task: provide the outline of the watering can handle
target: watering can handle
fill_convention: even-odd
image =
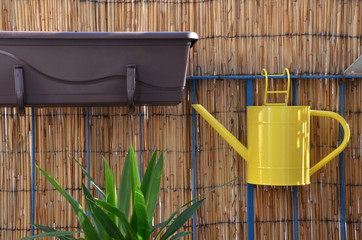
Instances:
[[[342,126],[344,131],[344,137],[342,142],[338,148],[333,151],[310,169],[310,176],[312,175],[320,169],[326,164],[334,158],[345,149],[349,141],[350,135],[350,130],[348,125],[344,118],[339,115],[339,114],[329,111],[310,110],[310,115],[313,116],[329,117],[334,119],[338,121]]]
[[[264,105],[267,106],[285,106],[288,104],[290,85],[290,74],[288,68],[285,68],[283,72],[283,74],[273,75],[268,75],[267,71],[264,67],[261,72],[261,76],[265,76],[265,82],[266,80],[265,86]],[[268,76],[274,77],[278,77],[285,76],[287,79],[287,89],[285,90],[268,91]],[[279,94],[281,93],[286,94],[285,101],[284,103],[268,103],[267,101],[267,97],[268,93],[274,93]]]

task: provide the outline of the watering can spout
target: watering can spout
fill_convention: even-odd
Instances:
[[[248,149],[233,135],[218,121],[201,105],[199,104],[193,104],[192,106],[217,132],[238,152],[239,156],[240,154],[247,162],[248,160]]]

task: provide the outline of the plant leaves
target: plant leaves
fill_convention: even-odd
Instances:
[[[181,209],[198,199],[213,191],[217,190],[217,189],[229,184],[239,178],[238,176],[230,181],[222,185],[216,187],[212,189],[193,199],[183,205],[174,212],[169,218],[169,219],[152,227],[152,232],[159,228],[161,228],[161,229],[156,236],[155,239],[158,239],[159,236],[168,225],[172,222],[174,218]]]
[[[96,230],[97,230],[98,234],[103,238],[101,239],[105,239],[108,237],[107,234],[104,229],[100,221],[94,215],[91,210],[91,206],[88,205],[88,202],[86,202],[88,209],[89,215],[92,220]],[[94,200],[94,199],[91,194],[89,190],[85,186],[83,183],[82,185],[84,197],[92,200],[93,202]]]
[[[86,176],[87,176],[91,183],[99,194],[101,198],[105,201],[106,200],[106,196],[102,190],[95,182],[92,177],[88,174],[87,170],[85,169],[84,168],[73,156],[73,155],[70,154],[70,155],[72,158],[78,165]]]
[[[128,235],[126,235],[132,238],[130,239],[133,239],[138,240],[137,235],[133,230],[126,216],[123,212],[118,209],[113,207],[108,203],[101,200],[96,200],[98,199],[94,200],[102,207],[109,212],[111,212],[118,217],[120,222],[124,227],[124,228]],[[127,238],[128,240],[128,237]]]
[[[41,231],[48,232],[56,232],[59,231],[55,229],[44,225],[36,224],[30,224],[33,226],[41,230]],[[59,236],[58,238],[61,240],[75,240],[77,239],[71,236]]]
[[[122,240],[126,239],[124,237],[113,220],[113,219],[108,216],[98,205],[97,206],[93,200],[87,197],[85,199],[93,214],[98,220],[109,236],[114,238],[118,240]],[[88,189],[83,185],[83,191],[88,191]],[[88,195],[91,193],[87,194]]]
[[[167,224],[168,220],[165,221],[160,223],[159,223],[153,226],[152,225],[151,233],[158,229],[158,228],[162,228],[163,227]]]
[[[172,237],[170,240],[176,240],[186,236],[192,233],[188,231],[183,231],[185,232],[180,232],[176,234],[173,236]]]
[[[155,167],[157,158],[157,151],[156,149],[153,153],[151,158],[147,166],[147,168],[142,180],[141,189],[146,199],[147,191],[148,187],[150,182],[151,182],[151,179],[154,167]]]
[[[137,234],[139,239],[142,240],[148,240],[150,236],[151,230],[151,226],[149,222],[148,221],[147,211],[145,203],[144,197],[140,188],[140,186],[137,186],[135,192],[134,206],[137,217],[137,226],[138,224],[137,230]]]
[[[128,153],[130,161],[130,170],[131,182],[132,198],[133,208],[132,212],[131,221],[130,221],[132,229],[136,232],[138,232],[138,221],[135,209],[135,205],[134,203],[135,199],[135,195],[136,187],[142,185],[140,184],[140,180],[137,162],[133,147],[131,146]]]
[[[104,158],[103,157],[105,168],[105,174],[106,194],[106,201],[112,206],[117,207],[117,201],[116,188],[115,179],[109,166],[106,159]],[[115,215],[111,213],[108,213],[108,215],[116,225],[118,228],[118,223],[117,219]]]
[[[152,227],[152,232],[158,228],[162,227],[161,228],[161,229],[157,234],[155,238],[155,239],[159,239],[158,238],[165,228],[172,222],[179,211],[180,210],[185,206],[183,206],[181,207],[174,212],[169,218],[169,219],[157,225],[156,225],[154,229]]]
[[[93,226],[90,220],[80,204],[65,190],[61,187],[57,181],[49,174],[38,166],[36,165],[38,169],[49,181],[65,198],[71,205],[83,230],[88,240],[96,240],[100,239],[100,238],[97,232]]]
[[[34,239],[44,237],[59,237],[66,236],[78,233],[83,233],[80,231],[55,231],[57,232],[52,232],[42,233],[37,235],[31,236],[26,237],[21,239],[22,240]]]
[[[130,167],[131,179],[132,195],[134,198],[134,194],[136,190],[137,185],[138,186],[141,185],[140,180],[138,167],[136,158],[133,147],[131,146],[128,153],[130,160]]]
[[[129,218],[130,201],[131,199],[132,188],[131,184],[130,161],[130,149],[127,155],[123,166],[122,173],[119,185],[118,194],[118,200],[117,205],[119,210],[123,213],[124,213],[127,218],[127,222]],[[119,226],[123,234],[124,232],[125,234],[125,230],[119,222]]]
[[[141,185],[142,192],[144,193],[145,197],[148,219],[150,225],[152,221],[154,216],[156,205],[157,203],[160,186],[162,176],[163,164],[163,153],[161,153],[160,157],[157,163],[152,172],[150,170],[150,174],[147,179],[145,178],[144,179],[142,183],[145,185],[145,190],[143,190]],[[147,183],[143,183],[147,180]],[[148,172],[148,167],[147,170]]]
[[[190,206],[185,209],[174,221],[169,227],[161,238],[161,240],[165,240],[166,239],[172,235],[181,228],[196,211],[200,208],[202,204],[205,199],[203,199],[196,202]]]

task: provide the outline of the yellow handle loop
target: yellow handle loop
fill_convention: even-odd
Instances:
[[[312,175],[320,169],[326,164],[334,158],[345,149],[349,141],[350,137],[350,130],[348,125],[344,118],[342,117],[338,114],[330,111],[326,111],[310,110],[310,115],[313,116],[329,117],[334,119],[338,121],[342,126],[344,131],[344,137],[342,142],[338,148],[333,151],[319,162],[310,169],[310,176]]]
[[[287,90],[277,91],[268,91],[268,75],[267,70],[264,67],[261,72],[261,75],[264,76],[266,81],[265,88],[264,105],[267,106],[286,106],[288,103],[289,98],[290,82],[290,74],[288,68],[285,68],[283,72],[283,74],[275,75],[269,75],[270,76],[287,76]],[[283,103],[267,103],[267,94],[270,93],[275,93],[279,94],[282,93],[286,94],[285,102]]]

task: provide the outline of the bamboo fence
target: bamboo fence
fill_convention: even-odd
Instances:
[[[188,76],[260,74],[260,70],[265,67],[271,73],[281,73],[286,66],[294,75],[317,74],[341,74],[362,52],[362,2],[357,0],[345,1],[217,0],[0,0],[0,30],[17,31],[196,31],[200,39],[190,53]],[[138,156],[140,148],[139,142],[141,133],[142,167],[143,171],[154,149],[164,152],[165,160],[161,191],[155,217],[155,223],[165,220],[173,211],[192,198],[192,89],[188,81],[183,103],[175,107],[143,106],[130,116],[126,107],[90,107],[90,166],[87,166],[86,108],[38,108],[34,109],[35,162],[54,176],[73,196],[84,204],[85,200],[81,194],[81,184],[87,181],[67,154],[71,153],[89,170],[97,183],[104,187],[104,167],[101,156],[107,158],[118,180],[127,150],[132,143]],[[197,239],[246,239],[246,163],[204,120],[196,116],[196,193],[201,194],[240,175],[235,183],[208,195],[196,218]],[[32,142],[31,111],[27,108],[25,117],[19,117],[14,108],[0,108],[0,239],[17,239],[30,235],[31,209],[31,157]],[[337,158],[311,177],[311,185],[298,187],[299,239],[339,239],[341,232],[339,162]],[[362,184],[362,114],[362,79],[345,80],[345,117],[351,127],[351,140],[345,152],[345,201],[347,239],[362,239],[362,212],[361,208]],[[196,102],[203,105],[242,142],[246,144],[246,80],[219,79],[215,80],[196,80]],[[254,186],[255,239],[290,239],[294,238],[292,187]],[[35,222],[64,230],[80,229],[70,207],[40,173],[35,171]],[[339,111],[339,79],[298,79],[298,105],[309,105],[313,109]],[[311,118],[311,165],[337,147],[340,129],[335,121],[322,118]],[[263,105],[264,80],[254,80],[254,105]],[[284,88],[282,80],[270,80],[272,89]],[[185,230],[192,230],[192,221],[188,221]],[[280,101],[280,97],[273,96],[271,100]]]

